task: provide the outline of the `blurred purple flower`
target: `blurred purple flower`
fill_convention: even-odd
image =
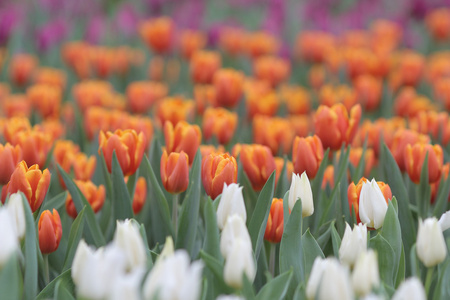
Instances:
[[[61,19],[57,19],[49,22],[39,29],[38,29],[36,33],[38,50],[44,52],[48,50],[65,39],[69,30],[68,29],[68,25],[65,20]]]
[[[105,17],[101,15],[97,15],[93,17],[92,17],[89,22],[86,28],[85,35],[84,39],[90,43],[97,44],[102,41],[107,30],[106,21]]]
[[[125,3],[119,7],[118,12],[116,16],[116,20],[114,23],[118,28],[119,31],[126,36],[131,36],[136,35],[137,31],[137,27],[139,22],[141,18],[134,6],[128,3]]]
[[[12,32],[18,24],[22,23],[24,12],[20,7],[11,5],[7,5],[0,10],[0,46],[5,45],[7,42]]]
[[[176,8],[173,12],[172,17],[175,22],[179,28],[188,29],[198,29],[201,27],[203,19],[204,5],[201,0],[190,0],[183,3],[177,4]]]

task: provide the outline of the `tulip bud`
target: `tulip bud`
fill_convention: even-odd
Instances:
[[[367,228],[365,224],[360,223],[357,225],[355,224],[352,230],[348,223],[346,223],[346,227],[339,250],[339,258],[342,263],[352,266],[356,261],[360,254],[367,250]]]
[[[441,228],[438,223],[438,220],[434,217],[423,220],[425,221],[419,220],[419,224],[417,236],[416,246],[417,254],[419,258],[423,263],[427,267],[432,267],[440,263],[445,260],[447,253],[447,249],[443,234]]]
[[[421,175],[422,168],[425,161],[425,157],[428,152],[428,183],[434,183],[440,179],[443,162],[444,159],[442,147],[439,145],[434,145],[417,143],[413,145],[408,144],[405,149],[404,155],[406,170],[411,180],[415,183],[419,183]]]
[[[0,174],[0,186],[8,183],[12,174],[14,171],[17,165],[22,159],[22,148],[18,145],[12,147],[8,142],[4,146],[0,143],[0,164],[2,167]]]
[[[224,184],[231,184],[237,182],[237,163],[235,158],[227,153],[223,154],[211,154],[203,158],[202,169],[202,182],[206,192],[213,200],[222,192]]]
[[[25,214],[21,195],[19,193],[15,193],[11,195],[10,196],[8,202],[7,208],[13,221],[14,226],[15,228],[15,232],[18,238],[21,239],[25,236],[26,228]]]
[[[200,129],[198,125],[191,125],[185,121],[181,121],[176,124],[174,129],[173,125],[170,121],[166,121],[164,125],[164,133],[165,139],[166,149],[169,154],[172,152],[179,152],[184,151],[188,155],[189,159],[189,163],[192,164],[194,160],[197,150],[201,142],[202,137]]]
[[[15,228],[14,221],[9,212],[7,208],[0,207],[0,238],[1,242],[0,253],[0,268],[5,264],[13,253],[19,249],[18,239],[15,233]]]
[[[313,179],[316,175],[322,161],[323,157],[323,149],[321,139],[315,135],[311,137],[302,138],[297,136],[294,141],[292,153],[292,162],[294,166],[294,172],[298,174],[305,172],[308,176],[308,177]]]
[[[48,210],[46,210],[41,214],[38,225],[39,237],[39,246],[42,253],[45,254],[51,253],[57,250],[62,236],[62,229],[61,220],[59,214],[57,210],[53,209],[52,213]]]
[[[442,215],[438,222],[441,228],[442,232],[450,228],[450,211],[448,211]]]
[[[253,188],[257,191],[261,190],[269,178],[272,172],[276,170],[275,161],[271,152],[269,148],[265,146],[255,144],[253,145],[243,145],[240,151],[240,156],[244,171],[248,177],[251,183]]]
[[[381,190],[376,181],[373,178],[371,182],[364,182],[362,186],[360,197],[359,206],[359,214],[361,221],[369,227],[377,229],[383,226],[384,220],[388,207],[384,196]]]
[[[302,216],[305,217],[312,215],[314,212],[314,208],[313,197],[310,183],[308,177],[304,171],[300,176],[294,173],[292,177],[292,180],[289,192],[289,209],[292,210],[296,202],[300,198],[302,202]]]
[[[279,198],[274,198],[272,202],[267,222],[264,238],[268,241],[274,243],[280,243],[283,233],[284,226],[283,203],[283,199]]]
[[[217,223],[220,230],[223,230],[230,216],[234,215],[238,215],[243,221],[245,223],[247,218],[245,205],[242,193],[242,187],[235,183],[228,185],[224,182],[222,194],[217,210]]]
[[[380,281],[377,257],[376,253],[372,250],[368,250],[370,251],[363,252],[358,256],[352,275],[352,280],[354,292],[359,296],[364,296],[369,294],[373,288],[379,287]]]
[[[422,283],[418,278],[414,277],[410,277],[399,286],[397,290],[394,294],[392,298],[392,300],[426,300],[427,298],[424,287],[423,287]]]
[[[174,244],[173,240],[171,236],[167,236],[165,242],[163,249],[158,257],[156,261],[157,262],[161,261],[173,255],[174,253]]]
[[[129,220],[123,221],[117,221],[117,225],[114,237],[114,243],[125,253],[127,262],[127,269],[131,269],[143,266],[145,266],[146,260],[147,260],[144,243],[140,234],[139,229],[136,225]]]
[[[143,177],[139,177],[136,183],[132,204],[133,211],[135,215],[139,213],[142,209],[145,203],[147,195],[147,183],[145,178]]]
[[[97,213],[103,206],[105,199],[105,189],[103,185],[98,186],[98,187],[94,185],[91,181],[83,182],[84,181],[75,180],[74,182],[80,190],[83,195],[91,206],[94,213]],[[69,216],[73,218],[77,218],[77,211],[70,192],[66,198],[66,211]]]
[[[216,90],[216,99],[215,101],[218,106],[225,107],[235,107],[241,99],[243,90],[243,84],[244,76],[242,72],[232,69],[220,69],[215,72],[213,79],[213,83]]]
[[[220,247],[221,253],[223,257],[227,257],[233,247],[233,243],[238,239],[246,242],[251,249],[252,245],[249,233],[244,221],[239,215],[234,214],[228,218],[224,228],[221,235],[220,243]]]
[[[220,144],[227,144],[232,138],[235,132],[238,122],[238,116],[236,112],[231,112],[224,108],[220,107],[214,108],[210,107],[205,110],[203,117],[202,128],[205,141],[208,140],[214,135]]]
[[[256,274],[256,269],[252,253],[251,243],[250,245],[244,240],[240,238],[236,238],[233,243],[231,248],[226,256],[226,260],[224,268],[224,279],[227,284],[232,287],[238,289],[242,287],[243,274],[245,273],[250,282],[253,282]]]
[[[164,151],[161,160],[160,166],[161,178],[163,185],[167,191],[173,194],[177,194],[183,192],[188,188],[189,182],[189,171],[188,158],[187,154],[182,151],[179,153],[173,152],[168,155],[166,151]]]

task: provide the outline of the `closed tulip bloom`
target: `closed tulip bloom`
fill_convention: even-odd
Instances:
[[[90,156],[88,156],[84,153],[78,153],[74,155],[74,159],[72,163],[73,171],[74,171],[75,179],[82,181],[90,181],[95,171],[97,160],[96,162],[96,158],[94,155]]]
[[[23,86],[32,79],[33,72],[38,68],[38,60],[35,56],[28,54],[17,54],[13,56],[13,57],[10,63],[9,68],[10,78],[13,83],[18,86]]]
[[[206,192],[213,200],[220,194],[224,188],[224,184],[231,184],[237,182],[237,172],[238,172],[236,159],[232,156],[227,153],[223,154],[211,154],[203,158],[202,167],[202,182]]]
[[[44,132],[33,129],[29,131],[21,131],[16,134],[15,139],[14,145],[18,145],[22,148],[23,158],[27,163],[28,165],[32,165],[37,164],[41,169],[45,165],[47,158],[48,154],[52,148],[53,140],[52,135],[48,132]]]
[[[138,214],[142,209],[145,203],[147,195],[147,183],[145,178],[143,177],[139,177],[136,183],[132,204],[132,206],[134,214]]]
[[[377,254],[372,250],[360,253],[357,259],[352,275],[352,281],[353,287],[355,294],[361,297],[369,294],[372,290],[380,285],[380,279],[378,265]]]
[[[255,143],[263,145],[269,147],[271,150],[273,155],[277,155],[278,153],[282,152],[286,154],[290,153],[292,148],[292,143],[294,139],[295,133],[289,120],[279,117],[270,117],[261,115],[257,115],[253,120],[253,138]]]
[[[22,159],[22,150],[19,145],[13,146],[8,143],[4,145],[0,144],[0,164],[2,167],[0,174],[0,185],[4,185],[8,183],[12,174],[14,171],[17,165]]]
[[[426,300],[427,298],[422,282],[418,278],[414,277],[410,277],[402,283],[394,294],[392,298],[392,300]]]
[[[361,221],[369,227],[373,228],[378,229],[383,225],[385,217],[388,207],[384,196],[379,186],[373,178],[371,182],[364,182],[362,186],[360,197],[359,206],[359,214]]]
[[[124,221],[117,221],[117,225],[115,233],[113,242],[125,253],[126,259],[126,268],[129,270],[140,267],[145,267],[147,259],[144,243],[140,234],[139,227],[129,219]]]
[[[247,242],[239,238],[237,238],[233,243],[231,248],[226,258],[224,269],[224,281],[230,286],[238,289],[242,288],[243,282],[243,275],[245,274],[249,281],[253,283],[256,273],[256,268],[253,257],[251,246],[249,246]]]
[[[188,158],[187,154],[182,151],[179,153],[173,152],[168,155],[166,151],[164,151],[161,158],[160,169],[161,178],[163,185],[167,191],[173,194],[177,194],[183,192],[188,188],[189,182],[189,167]]]
[[[222,256],[226,258],[232,249],[234,242],[238,239],[245,241],[250,249],[252,248],[252,245],[249,233],[244,221],[239,214],[234,214],[228,217],[224,228],[221,235],[220,242],[220,249]]]
[[[439,222],[438,222],[440,226],[442,231],[444,232],[446,230],[450,228],[450,210],[449,210],[440,217]]]
[[[25,161],[21,161],[16,168],[11,176],[9,183],[3,187],[2,194],[2,201],[4,204],[7,194],[12,194],[18,192],[23,192],[30,205],[32,212],[35,212],[41,205],[47,193],[51,178],[50,172],[46,169],[42,171],[39,169],[38,165],[32,165],[29,169]]]
[[[188,155],[189,159],[189,163],[192,164],[194,160],[197,150],[201,142],[202,137],[199,125],[192,125],[184,121],[178,122],[175,126],[169,121],[167,121],[164,126],[164,133],[166,149],[169,154],[172,152],[179,152],[184,151]]]
[[[430,137],[427,135],[421,134],[415,131],[407,129],[401,129],[397,130],[392,139],[392,143],[391,144],[390,149],[401,171],[406,171],[406,164],[405,153],[407,145],[410,144],[412,145],[418,143],[422,143],[426,144],[430,142]]]
[[[279,243],[281,240],[283,232],[284,225],[283,206],[283,199],[279,198],[274,198],[272,202],[269,214],[265,231],[264,238],[268,241],[274,243]]]
[[[182,121],[186,121],[192,118],[194,114],[195,110],[195,102],[192,100],[186,100],[182,98],[165,98],[159,102],[156,113],[157,119],[162,127],[166,121],[170,121],[175,127],[178,122]]]
[[[130,109],[133,113],[140,113],[145,114],[150,110],[154,103],[164,97],[168,95],[168,87],[164,83],[148,81],[136,81],[131,83],[127,87],[126,92],[128,105]]]
[[[426,267],[432,267],[440,263],[445,260],[447,253],[447,249],[441,227],[439,224],[437,219],[434,217],[423,220],[425,221],[419,220],[419,224],[416,244],[416,248],[417,254],[419,258]]]
[[[289,209],[292,210],[296,202],[301,198],[302,204],[302,216],[305,217],[312,215],[314,212],[314,208],[313,197],[310,183],[305,171],[300,175],[293,173],[292,180],[289,192]]]
[[[175,30],[175,25],[172,19],[168,17],[159,17],[143,22],[139,27],[139,32],[143,40],[151,50],[158,54],[168,53],[172,47]]]
[[[32,104],[37,110],[43,118],[58,118],[59,116],[62,99],[62,92],[59,87],[51,86],[44,84],[35,84],[27,89],[27,96],[29,100]]]
[[[275,87],[287,79],[290,75],[291,67],[289,61],[275,56],[261,56],[254,60],[253,68],[255,77],[261,80],[264,80],[270,83],[272,87]]]
[[[144,151],[146,146],[144,142],[144,136],[142,132],[138,134],[133,130],[123,130],[118,129],[113,133],[109,131],[105,133],[101,130],[99,138],[99,155],[102,151],[109,172],[112,173],[112,164],[113,152],[115,151],[120,166],[124,175],[127,176],[134,174],[138,168],[144,155]]]
[[[320,139],[317,135],[313,135],[315,136],[305,138],[297,136],[294,141],[292,152],[292,162],[294,166],[294,172],[298,174],[305,172],[308,176],[308,177],[313,179],[316,175],[321,163],[323,159],[323,148],[322,143]]]
[[[221,66],[221,58],[219,53],[214,51],[208,51],[202,50],[194,53],[190,61],[190,72],[191,78],[194,83],[201,84],[211,84],[215,73]]]
[[[244,76],[242,72],[232,69],[220,69],[215,72],[213,79],[213,83],[216,91],[216,105],[222,107],[234,107],[238,104],[242,97],[243,91],[244,80]]]
[[[256,144],[251,145],[244,145],[240,152],[240,157],[244,170],[250,181],[254,190],[259,191],[261,190],[269,178],[272,172],[276,170],[275,160],[269,148],[268,147]]]
[[[206,109],[203,115],[203,119],[202,128],[205,140],[209,140],[213,136],[215,136],[220,144],[227,144],[232,138],[235,132],[238,122],[238,117],[237,113],[229,111],[221,107],[213,108],[212,107]]]
[[[230,216],[235,215],[239,216],[245,224],[247,218],[245,205],[242,192],[243,187],[240,187],[237,183],[232,183],[228,185],[225,182],[223,185],[222,195],[217,210],[217,224],[220,230],[223,230]]]
[[[46,210],[41,214],[38,225],[39,239],[39,246],[42,253],[45,254],[51,253],[57,250],[62,236],[62,229],[61,220],[59,214],[57,210],[53,209],[53,212]]]
[[[0,207],[0,240],[2,241],[2,245],[0,248],[0,268],[5,265],[11,256],[15,252],[19,250],[19,243],[17,235],[16,236],[14,221],[10,213],[7,208]]]
[[[367,226],[363,224],[359,223],[358,225],[354,224],[353,231],[347,222],[346,227],[339,250],[339,258],[341,262],[348,265],[353,266],[360,254],[367,250]]]
[[[441,174],[443,163],[444,157],[442,147],[439,145],[434,145],[417,143],[413,145],[408,144],[405,149],[404,155],[406,170],[410,178],[413,182],[418,184],[420,182],[421,172],[425,159],[426,154],[428,153],[428,182],[433,183],[439,180]]]
[[[26,231],[26,227],[25,214],[22,200],[22,196],[18,193],[13,193],[15,194],[11,194],[8,201],[7,208],[10,214],[12,220],[14,224],[14,230],[16,234],[19,239],[23,239],[25,235]]]
[[[83,181],[75,180],[74,182],[80,190],[83,195],[91,206],[92,210],[96,213],[102,208],[105,200],[105,189],[103,185],[97,186],[90,181]],[[67,214],[73,218],[76,218],[78,214],[74,203],[71,194],[69,193],[66,198],[66,202],[65,202]]]

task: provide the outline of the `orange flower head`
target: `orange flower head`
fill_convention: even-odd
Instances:
[[[438,100],[442,103],[447,110],[449,110],[450,108],[450,77],[444,77],[442,78],[436,79],[434,83],[434,93],[437,99]]]
[[[140,25],[139,30],[141,37],[148,47],[153,51],[158,54],[162,54],[167,53],[171,50],[173,42],[173,38],[175,31],[175,24],[170,18],[166,17],[161,17],[153,19],[144,22]]]
[[[144,136],[142,132],[138,134],[133,130],[122,130],[118,129],[114,133],[109,131],[105,133],[101,130],[99,137],[99,154],[103,151],[104,158],[110,174],[112,170],[112,163],[113,153],[115,150],[116,155],[124,176],[128,176],[134,174],[138,168],[143,158],[145,147],[144,140]]]
[[[276,166],[276,175],[275,184],[277,184],[279,180],[283,167],[284,167],[285,159],[281,157],[274,157],[275,162]],[[293,163],[291,161],[287,160],[286,163],[286,172],[285,174],[289,182],[290,180],[291,182],[292,175],[294,171]]]
[[[111,107],[111,100],[114,95],[113,89],[110,83],[106,81],[93,80],[89,80],[80,82],[74,85],[72,91],[73,96],[78,105],[80,109],[83,113],[90,107],[95,106],[100,106]]]
[[[295,136],[305,137],[309,135],[312,131],[312,117],[309,115],[292,115],[288,117],[292,130],[295,132]]]
[[[225,153],[225,147],[224,149],[223,145],[219,145],[216,147],[213,145],[200,145],[200,147],[199,148],[201,153],[202,159],[211,154],[221,154]],[[235,157],[234,155],[233,157]]]
[[[180,50],[183,57],[188,60],[191,58],[192,54],[206,46],[207,39],[204,33],[200,31],[191,30],[187,29],[182,32],[180,38]]]
[[[441,52],[436,52],[432,54],[428,57],[426,68],[426,79],[433,84],[436,80],[450,76],[450,51],[439,51]]]
[[[245,44],[246,38],[246,34],[242,29],[228,27],[223,29],[220,34],[219,41],[220,46],[222,50],[229,55],[235,56],[244,51]]]
[[[403,85],[412,86],[417,86],[422,77],[424,73],[425,67],[425,59],[423,55],[416,52],[410,51],[404,51],[399,58],[398,65],[397,67],[401,77],[401,81]]]
[[[253,64],[253,70],[256,78],[266,81],[270,83],[273,88],[277,86],[288,79],[290,75],[290,63],[285,59],[274,56],[262,56],[257,58],[256,58]]]
[[[179,152],[184,151],[188,156],[190,165],[193,163],[196,153],[201,142],[202,137],[200,127],[197,125],[192,125],[184,121],[178,122],[174,128],[173,124],[169,121],[167,121],[164,126],[164,132],[166,149],[169,154],[172,152]]]
[[[80,152],[79,146],[77,145],[73,142],[69,140],[56,140],[55,143],[53,151],[53,157],[55,161],[55,163],[59,164],[63,170],[67,173],[69,173],[74,155]]]
[[[336,43],[335,37],[328,33],[320,31],[303,31],[297,36],[296,47],[297,56],[305,61],[309,62],[318,63],[322,63],[329,50],[334,48]]]
[[[238,117],[237,113],[228,111],[224,108],[217,107],[219,108],[207,108],[204,113],[202,127],[205,140],[209,140],[214,134],[220,144],[226,144],[230,141],[233,136],[237,126],[238,121]]]
[[[440,41],[447,41],[450,37],[450,8],[440,8],[431,11],[426,15],[425,22],[427,28],[435,40]]]
[[[66,73],[62,70],[46,67],[40,67],[36,72],[34,79],[34,83],[37,84],[43,84],[53,86],[62,90],[66,87],[66,83],[67,79]]]
[[[420,183],[421,172],[425,159],[426,154],[428,153],[428,182],[433,183],[437,182],[440,178],[444,159],[442,147],[439,145],[435,145],[420,143],[416,143],[414,144],[407,144],[404,153],[404,161],[407,173],[412,181],[417,184]]]
[[[287,155],[291,150],[292,143],[295,136],[294,130],[292,130],[290,122],[284,118],[276,117],[268,117],[261,115],[257,115],[253,121],[253,135],[255,143],[267,146],[271,151],[273,155],[275,155],[281,152]]]
[[[359,102],[366,111],[371,111],[376,110],[379,106],[381,100],[382,92],[382,81],[379,79],[371,75],[360,75],[355,79],[354,83],[354,87],[356,91],[357,97]]]
[[[57,250],[62,236],[62,229],[61,220],[58,211],[54,208],[52,213],[50,210],[46,210],[41,214],[38,225],[38,229],[39,245],[40,249],[43,254],[48,254],[53,252]]]
[[[258,31],[260,32],[248,33],[246,40],[245,47],[250,57],[254,59],[260,56],[267,55],[272,55],[277,53],[280,46],[280,41],[273,35],[262,31]]]
[[[24,117],[13,117],[6,120],[3,127],[3,135],[6,141],[14,145],[17,143],[17,134],[22,131],[30,131],[31,129],[31,125],[29,119]]]
[[[220,69],[221,65],[221,58],[219,52],[202,50],[194,53],[193,54],[190,60],[190,72],[191,78],[194,83],[201,84],[211,84],[213,80],[215,72]]]
[[[327,185],[328,184],[332,189],[334,186],[334,166],[332,165],[328,165],[325,169],[323,178],[322,183],[322,189],[325,189]]]
[[[135,215],[139,213],[142,209],[145,203],[147,196],[147,183],[145,178],[143,177],[139,177],[136,183],[136,185],[133,198],[132,207],[133,211]]]
[[[22,151],[21,147],[17,145],[13,146],[8,143],[4,145],[0,144],[0,164],[2,167],[0,174],[0,185],[6,185],[10,180],[10,178],[16,167],[19,162],[22,161]]]
[[[394,50],[400,44],[403,34],[402,30],[400,26],[394,22],[388,20],[382,19],[378,19],[373,22],[370,27],[371,36],[372,36],[371,40],[372,48],[376,51],[381,51],[390,52]]]
[[[347,71],[348,76],[352,79],[364,74],[373,74],[379,63],[378,58],[371,50],[364,47],[353,47],[345,47],[342,53],[342,57],[343,63]]]
[[[15,138],[13,142],[14,145],[20,145],[23,151],[23,158],[27,163],[31,165],[36,164],[40,166],[40,167],[44,167],[48,154],[52,147],[54,139],[50,133],[39,131],[35,129],[28,131],[21,131],[17,133]]]
[[[297,136],[294,141],[292,152],[292,160],[294,168],[294,172],[297,174],[301,174],[306,171],[307,177],[313,179],[316,175],[324,156],[322,142],[318,136],[314,135],[306,138],[300,137]]]
[[[206,108],[210,106],[215,106],[214,104],[216,96],[215,90],[214,86],[210,85],[194,85],[194,94],[196,109],[197,114],[202,116]]]
[[[357,219],[357,223],[361,223],[359,212],[360,195],[363,183],[368,182],[368,178],[362,177],[356,185],[352,182],[349,184],[347,193],[350,212],[351,214],[354,209],[354,211]],[[392,198],[392,193],[389,185],[380,181],[376,181],[385,199],[387,204]]]
[[[431,135],[434,139],[439,140],[441,144],[445,147],[450,140],[450,120],[449,116],[447,112],[440,112],[440,113],[433,111],[422,111],[414,118],[409,119],[409,127],[423,134],[427,134]]]
[[[326,78],[326,68],[322,65],[313,65],[310,69],[308,75],[308,79],[310,86],[314,88],[316,90],[320,89],[325,82]]]
[[[260,95],[256,94],[248,94],[246,99],[247,105],[247,109],[249,117],[252,118],[257,115],[273,116],[277,113],[280,103],[278,95],[274,92],[271,92]]]
[[[21,94],[16,94],[12,95],[5,96],[0,102],[3,107],[3,114],[8,118],[18,117],[21,118],[26,118],[28,119],[31,114],[31,103],[25,95]]]
[[[105,200],[105,189],[103,185],[97,186],[90,181],[86,181],[74,180],[75,183],[79,189],[90,205],[95,214],[102,208]],[[65,204],[67,213],[71,218],[76,218],[78,214],[70,192],[67,196]]]
[[[234,107],[238,104],[242,97],[244,80],[244,76],[242,72],[231,69],[220,69],[215,72],[213,79],[213,84],[216,90],[216,94],[215,105],[222,107]]]
[[[281,96],[283,100],[286,104],[289,114],[297,115],[302,114],[309,114],[311,107],[311,98],[309,92],[305,88],[298,86],[282,86],[281,91]]]
[[[61,55],[65,63],[70,67],[71,67],[78,77],[80,79],[85,79],[89,77],[90,73],[90,60],[88,54],[91,46],[83,41],[73,41],[67,43],[63,46]]]
[[[6,96],[10,95],[11,91],[9,84],[5,83],[0,83],[0,104]]]
[[[336,104],[341,103],[344,105],[347,110],[349,110],[358,103],[358,96],[355,90],[348,86],[344,85],[335,86],[327,84],[320,88],[319,93],[319,100],[320,104],[325,105],[331,107]]]
[[[236,159],[232,156],[227,153],[222,154],[210,154],[203,158],[202,165],[202,182],[205,189],[207,195],[214,199],[221,194],[225,183],[228,185],[232,183],[237,183],[237,172],[238,172]]]
[[[96,165],[96,158],[94,155],[88,156],[84,153],[77,153],[74,155],[74,159],[72,162],[72,166],[74,171],[75,179],[83,181],[90,181],[95,171]]]
[[[164,150],[163,154],[161,158],[160,169],[161,178],[164,187],[169,193],[176,194],[183,192],[188,188],[189,182],[189,160],[187,154],[182,151],[180,153],[174,152],[167,154],[167,151]]]
[[[374,150],[368,147],[364,153],[364,157],[362,156],[363,154],[363,148],[359,147],[355,148],[355,147],[350,148],[349,162],[356,168],[362,159],[364,159],[364,176],[368,176],[375,165],[376,163],[376,159]]]
[[[183,121],[187,121],[192,118],[194,114],[195,104],[193,100],[184,100],[181,98],[164,98],[162,102],[159,104],[156,115],[162,127],[166,121],[170,121],[175,127],[178,122]]]
[[[350,111],[350,117],[347,111],[343,104],[336,104],[330,108],[324,105],[320,105],[314,117],[315,133],[320,139],[322,142],[324,149],[329,148],[336,150],[340,148],[342,144],[350,144],[355,136],[361,117],[361,106],[359,105],[353,106]]]
[[[27,84],[31,80],[33,73],[36,69],[38,65],[38,60],[35,56],[28,54],[18,54],[14,56],[11,61],[9,68],[10,78],[13,83],[18,86],[23,86]]]
[[[88,53],[89,57],[89,61],[97,77],[104,79],[108,78],[114,71],[115,65],[117,59],[115,50],[111,48],[100,46],[91,46]]]
[[[155,56],[150,59],[150,61],[148,67],[148,77],[153,81],[162,81],[163,77],[164,69],[165,61],[164,63],[164,58],[160,56]]]
[[[37,84],[32,86],[27,89],[27,96],[29,100],[35,108],[39,111],[40,115],[44,118],[58,118],[62,99],[62,95],[61,91],[59,87],[50,86],[45,84]]]
[[[423,143],[425,144],[430,142],[429,136],[421,134],[415,131],[406,129],[399,129],[394,135],[390,149],[401,171],[406,171],[405,158],[405,150],[407,145],[410,144],[412,145],[418,143]]]
[[[240,151],[240,157],[243,167],[244,171],[248,177],[251,183],[254,190],[259,191],[262,189],[266,182],[269,178],[272,172],[276,170],[275,160],[269,148],[265,146],[257,144],[251,145],[243,145]]]
[[[124,114],[122,118],[119,119],[116,125],[111,124],[111,129],[120,129],[124,130],[129,129],[135,130],[137,134],[143,133],[144,137],[144,144],[146,145],[146,149],[150,144],[152,140],[153,134],[153,126],[151,118],[147,117],[136,116],[127,114]]]
[[[26,161],[21,161],[14,170],[7,185],[3,187],[1,201],[4,203],[8,194],[12,194],[20,191],[25,195],[30,205],[32,212],[35,212],[41,205],[47,193],[50,183],[51,177],[50,172],[46,169],[42,171],[40,170],[38,165],[33,165],[28,168]]]
[[[264,239],[272,243],[279,243],[281,240],[283,234],[284,224],[283,200],[284,199],[278,198],[273,198],[265,230]]]
[[[163,98],[167,96],[168,92],[168,88],[166,84],[157,82],[145,81],[136,81],[129,84],[126,91],[128,106],[133,113],[137,113],[144,114],[148,112],[152,107],[154,103]]]

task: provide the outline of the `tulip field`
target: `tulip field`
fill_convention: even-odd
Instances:
[[[68,1],[38,0],[34,1],[0,1],[0,300],[31,299],[135,300],[326,299],[394,300],[450,299],[450,2],[443,0],[380,1],[210,0]]]

